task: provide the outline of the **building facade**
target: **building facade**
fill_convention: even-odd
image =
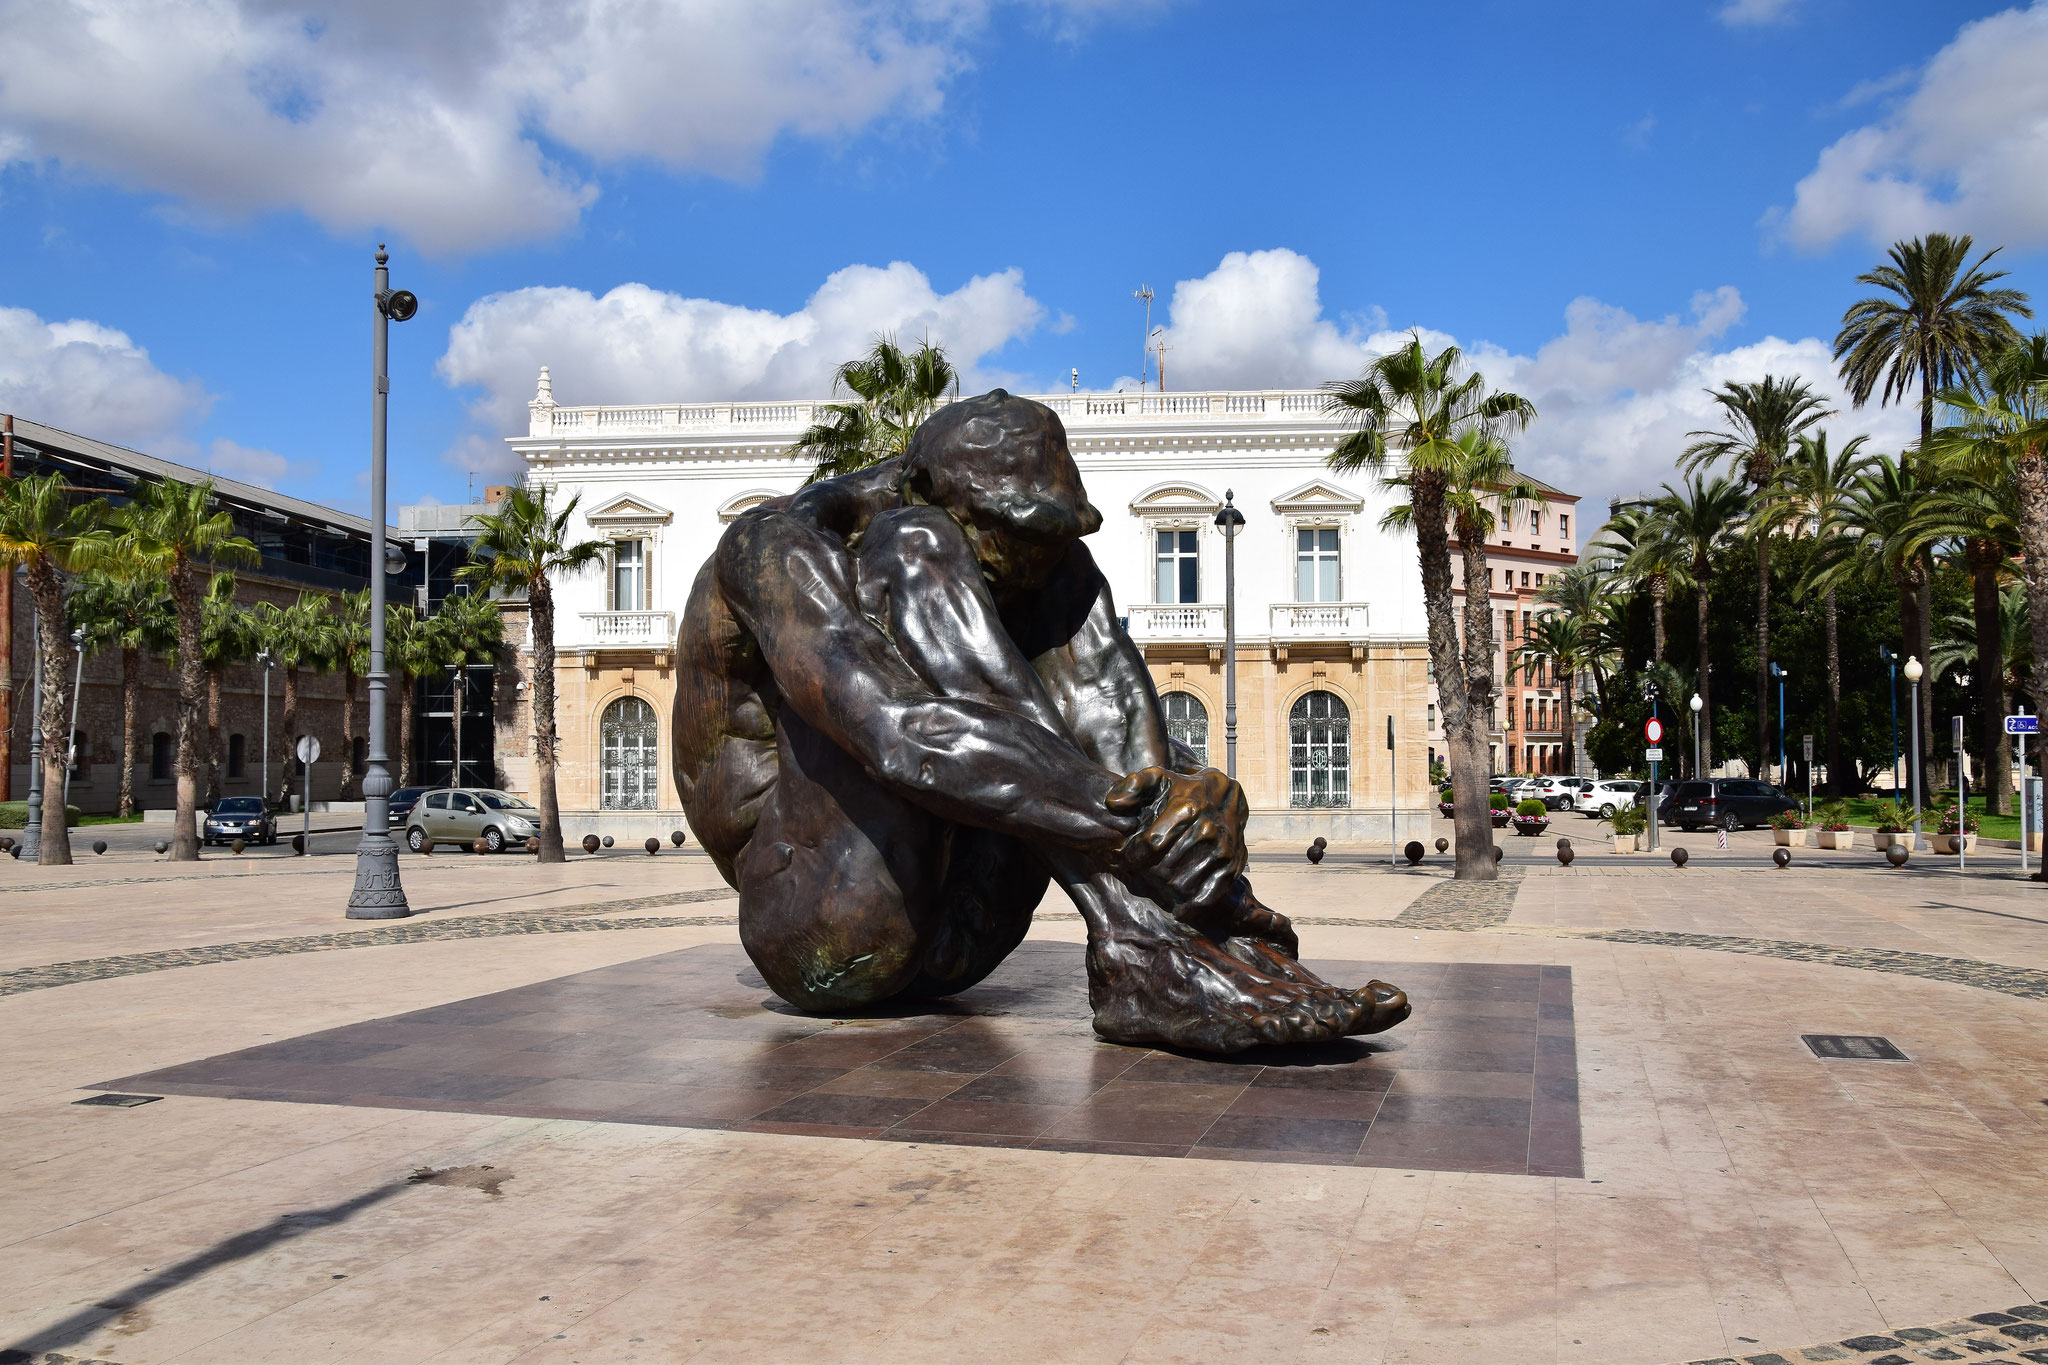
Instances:
[[[1150,669],[1175,735],[1216,767],[1225,766],[1226,545],[1215,519],[1227,496],[1246,518],[1234,541],[1237,680],[1237,767],[1259,836],[1384,842],[1392,824],[1400,839],[1424,836],[1430,815],[1430,686],[1421,596],[1412,540],[1379,527],[1394,499],[1370,476],[1333,476],[1325,462],[1344,429],[1323,411],[1320,391],[1042,395],[1063,421],[1086,486],[1106,525],[1088,540]],[[750,507],[800,487],[810,467],[787,450],[823,404],[808,402],[583,407],[558,405],[544,370],[525,435],[510,438],[532,485],[578,501],[571,534],[612,542],[602,568],[556,584],[561,796],[567,830],[640,835],[681,826],[668,755],[677,620],[695,575],[726,526]],[[530,786],[524,671],[531,653],[523,650],[499,683],[498,765],[513,786]]]

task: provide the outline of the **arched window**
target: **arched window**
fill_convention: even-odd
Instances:
[[[1205,707],[1199,698],[1191,693],[1175,691],[1162,694],[1161,700],[1169,738],[1190,750],[1203,765],[1209,763],[1209,718]]]
[[[650,810],[656,807],[658,761],[657,756],[658,727],[653,707],[641,697],[625,697],[614,702],[604,711],[601,723],[601,808],[616,810]]]
[[[1337,695],[1324,691],[1310,691],[1294,702],[1290,715],[1291,806],[1312,808],[1349,807],[1349,710]]]

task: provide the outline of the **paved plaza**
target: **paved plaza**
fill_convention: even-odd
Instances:
[[[321,837],[309,859],[263,849],[173,866],[133,837],[66,870],[0,862],[0,1166],[0,1359],[117,1362],[914,1360],[1500,1362],[2048,1361],[2048,886],[2023,880],[2011,851],[1889,868],[1874,854],[1802,850],[1780,871],[1763,834],[1697,839],[1690,864],[1606,852],[1588,821],[1568,868],[1546,840],[1507,839],[1502,882],[1460,886],[1434,852],[1416,869],[1345,848],[1311,868],[1294,847],[1256,850],[1261,896],[1297,917],[1306,959],[1342,981],[1378,973],[1412,991],[1416,1016],[1391,1032],[1303,1053],[1210,1060],[1097,1043],[1088,1029],[1076,916],[1055,892],[1016,958],[980,988],[931,1009],[811,1019],[769,997],[738,948],[733,896],[698,850],[619,848],[545,868],[521,856],[404,858],[414,919],[367,925],[340,917],[353,872],[345,834]]]

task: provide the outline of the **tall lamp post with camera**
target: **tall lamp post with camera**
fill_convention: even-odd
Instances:
[[[1910,688],[1909,706],[1911,719],[1911,737],[1910,750],[1912,787],[1911,794],[1913,815],[1912,849],[1917,852],[1922,848],[1921,790],[1922,786],[1921,741],[1919,730],[1919,714],[1918,695],[1920,681],[1924,674],[1924,668],[1916,656],[1909,656],[1904,669]]]
[[[1234,541],[1236,535],[1245,523],[1245,516],[1234,505],[1234,490],[1226,490],[1225,503],[1213,519],[1225,541],[1225,735],[1226,775],[1234,779],[1236,775],[1237,741]]]
[[[401,884],[396,845],[389,835],[389,797],[393,786],[387,766],[386,575],[404,570],[403,549],[387,544],[386,449],[388,394],[388,323],[408,321],[418,311],[418,298],[409,291],[389,289],[388,254],[380,243],[373,278],[373,368],[370,513],[371,524],[367,749],[363,786],[365,813],[363,836],[358,846],[356,874],[346,913],[350,919],[387,919],[408,917],[411,913]]]

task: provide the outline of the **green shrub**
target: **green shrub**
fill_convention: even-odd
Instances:
[[[1846,800],[1837,799],[1822,804],[1817,813],[1819,828],[1827,832],[1841,832],[1849,829],[1849,812]]]
[[[1542,800],[1534,798],[1522,800],[1515,808],[1515,814],[1520,817],[1530,818],[1547,817],[1548,813],[1548,808]]]
[[[1642,834],[1648,827],[1648,816],[1644,806],[1629,804],[1617,807],[1614,814],[1608,821],[1616,835],[1622,836]]]
[[[1454,803],[1454,792],[1450,787],[1444,787],[1440,793],[1440,802],[1448,805]]]
[[[1803,830],[1806,826],[1803,816],[1798,811],[1785,811],[1772,816],[1768,823],[1773,830]]]
[[[1490,795],[1489,805],[1491,810],[1502,811],[1509,809],[1508,797],[1503,793],[1495,792]]]
[[[1895,834],[1907,832],[1911,827],[1915,812],[1909,803],[1890,800],[1879,804],[1876,814],[1876,828],[1879,832]]]
[[[24,829],[27,823],[28,803],[24,801],[0,802],[0,829]],[[66,827],[76,827],[82,814],[77,806],[66,806]]]

